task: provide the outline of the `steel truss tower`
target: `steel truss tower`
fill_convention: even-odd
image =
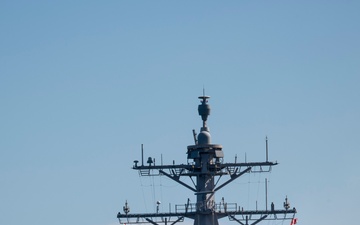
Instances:
[[[207,118],[210,114],[210,107],[208,103],[209,96],[204,95],[199,97],[201,103],[198,107],[198,112],[202,119],[203,123],[198,136],[193,129],[195,145],[191,145],[187,147],[187,159],[193,162],[186,164],[174,165],[156,165],[153,159],[150,156],[147,161],[147,165],[144,165],[143,152],[141,166],[135,159],[133,169],[139,171],[140,176],[154,176],[163,175],[191,190],[196,196],[196,203],[190,203],[189,198],[186,204],[180,205],[176,205],[174,212],[170,211],[166,213],[160,212],[157,206],[157,212],[151,213],[147,213],[131,214],[127,201],[123,209],[123,213],[116,214],[120,224],[132,224],[149,223],[155,225],[162,223],[174,225],[175,223],[183,221],[185,217],[194,220],[194,225],[219,225],[218,219],[228,217],[230,221],[235,221],[242,225],[254,225],[264,220],[278,220],[293,219],[296,212],[296,208],[290,208],[290,204],[286,198],[282,209],[275,209],[274,204],[268,209],[266,195],[266,209],[262,210],[245,210],[235,203],[226,203],[223,198],[220,203],[215,203],[215,195],[217,191],[243,175],[247,173],[264,172],[269,172],[273,166],[277,165],[277,162],[268,162],[267,139],[266,142],[266,162],[259,162],[223,163],[223,155],[222,146],[217,144],[211,144],[211,137],[207,123]],[[188,177],[191,179],[193,186],[181,181],[181,177]],[[221,177],[228,177],[227,181],[220,184],[218,183]]]

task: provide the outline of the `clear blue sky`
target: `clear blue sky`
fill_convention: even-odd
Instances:
[[[196,199],[192,193],[165,178],[141,178],[131,168],[133,160],[140,159],[140,145],[145,144],[145,157],[150,156],[160,159],[162,153],[164,163],[186,163],[186,146],[193,143],[191,129],[199,130],[202,122],[197,114],[198,97],[205,86],[213,112],[208,121],[214,143],[222,144],[226,162],[232,162],[236,154],[239,160],[260,161],[265,159],[265,135],[269,137],[270,159],[281,163],[269,174],[250,174],[221,190],[216,197],[219,202],[223,195],[226,201],[238,203],[248,209],[254,209],[257,200],[260,208],[264,206],[263,190],[265,176],[269,179],[269,201],[280,207],[286,194],[298,211],[299,224],[359,224],[355,218],[358,212],[360,199],[359,159],[360,155],[360,1],[115,1],[15,1],[1,0],[0,6],[0,225],[30,224],[43,225],[117,225],[116,215],[127,199],[133,212],[154,212],[155,199],[163,201],[162,210],[167,212],[168,204],[184,204],[187,198]],[[221,224],[237,224],[223,219]]]

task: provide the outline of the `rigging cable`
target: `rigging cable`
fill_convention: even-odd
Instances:
[[[161,177],[163,176],[159,176],[160,186],[160,199],[162,203],[163,201],[163,193],[162,185],[162,181]],[[163,204],[161,209],[163,210]]]
[[[156,211],[156,203],[155,205],[156,201],[155,188],[154,176],[151,176],[152,184],[152,191],[153,193],[152,194],[153,200],[152,203],[153,201],[154,211]]]
[[[258,183],[257,191],[256,200],[258,203],[259,201],[258,202],[259,198],[259,194],[260,184],[261,174],[260,172],[258,177],[259,177],[257,184]]]
[[[146,202],[147,202],[145,198],[144,187],[143,183],[142,182],[142,178],[140,177],[142,177],[139,173],[139,179],[141,187],[143,199],[145,208],[145,211],[148,211]]]
[[[247,206],[248,210],[249,208],[250,195],[250,191],[251,177],[251,172],[248,177],[248,193]]]

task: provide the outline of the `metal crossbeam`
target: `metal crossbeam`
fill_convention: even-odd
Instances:
[[[218,218],[229,217],[230,220],[234,220],[243,225],[248,225],[248,221],[255,221],[250,225],[254,225],[258,223],[263,220],[292,219],[296,212],[295,208],[287,210],[247,210],[215,211],[215,214]],[[138,219],[142,218],[151,223],[155,225],[159,223],[171,222],[176,223],[183,220],[185,217],[189,218],[193,218],[199,212],[195,211],[185,212],[154,213],[136,214],[124,214],[118,213],[117,218],[119,219],[127,219],[126,222],[119,222],[122,224],[127,224],[141,223]],[[213,212],[202,212],[202,214],[210,214]],[[171,216],[177,218],[176,220],[171,220]],[[135,217],[136,221],[128,220]],[[235,217],[236,215],[241,216],[241,219]],[[274,217],[270,219],[269,215],[274,215]],[[158,220],[153,220],[153,218],[161,218]],[[242,222],[244,220],[245,224]]]
[[[238,174],[231,175],[231,179],[225,182],[218,187],[217,188],[216,187],[214,191],[216,192],[217,191],[228,184],[244,174],[250,171],[251,169],[251,167],[248,167],[248,168]]]
[[[188,188],[193,191],[196,192],[196,189],[179,180],[179,176],[174,176],[176,175],[171,176],[171,175],[167,173],[162,170],[159,170],[160,173],[163,174],[169,178]]]

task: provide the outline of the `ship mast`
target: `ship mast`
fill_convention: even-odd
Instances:
[[[216,192],[233,181],[247,173],[270,172],[272,167],[278,164],[275,162],[268,162],[267,137],[266,140],[266,162],[259,162],[223,163],[224,154],[221,145],[211,143],[210,129],[207,125],[207,119],[210,114],[210,106],[208,103],[209,96],[200,96],[201,103],[198,107],[198,112],[202,119],[202,126],[198,135],[193,131],[195,144],[187,147],[187,157],[192,163],[176,165],[174,162],[172,165],[156,165],[150,156],[147,161],[148,165],[144,165],[143,152],[142,148],[142,164],[138,166],[139,160],[134,161],[133,169],[139,171],[140,176],[154,176],[163,175],[191,190],[196,196],[196,203],[190,203],[189,198],[186,204],[176,205],[174,211],[165,213],[157,211],[153,213],[141,213],[131,214],[127,200],[123,208],[124,213],[118,212],[117,217],[119,220],[120,224],[130,224],[149,223],[155,225],[162,223],[174,225],[175,223],[183,221],[185,217],[194,220],[194,225],[219,225],[218,220],[225,217],[242,225],[254,225],[263,220],[278,220],[293,219],[296,212],[295,208],[291,208],[286,196],[283,209],[275,209],[273,202],[269,210],[267,206],[267,196],[266,198],[266,210],[248,210],[238,207],[236,203],[228,203],[223,200],[219,203],[215,203],[215,196]],[[191,179],[193,186],[186,183],[181,180],[182,177],[188,177]],[[226,181],[220,184],[217,183],[221,177],[228,177]]]

